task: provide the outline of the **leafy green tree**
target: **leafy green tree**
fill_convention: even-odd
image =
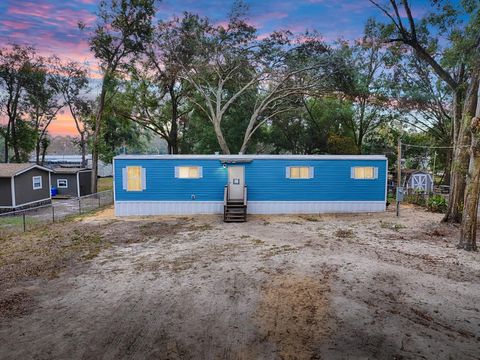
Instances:
[[[35,155],[37,164],[43,164],[43,160],[42,152],[44,154],[49,143],[47,139],[48,131],[49,126],[56,117],[57,113],[63,108],[65,104],[63,100],[59,95],[56,82],[57,76],[51,71],[52,59],[37,58],[37,66],[28,73],[28,81],[25,88],[26,92],[25,101],[25,112],[35,132]]]
[[[351,46],[345,42],[341,43],[342,50],[348,59],[352,74],[352,80],[350,88],[345,91],[346,95],[353,100],[354,115],[343,124],[351,131],[356,148],[353,153],[362,154],[365,139],[373,131],[384,123],[391,121],[395,113],[391,104],[389,65],[391,58],[390,54],[383,47],[377,24],[374,19],[369,19],[366,24],[363,37]]]
[[[20,137],[33,134],[25,129],[28,123],[23,122],[22,117],[25,112],[24,103],[25,105],[26,88],[31,80],[30,73],[34,72],[37,66],[37,57],[36,50],[32,47],[13,44],[0,49],[0,111],[7,119],[7,125],[2,128],[2,135],[4,138],[4,161],[9,162],[10,158],[9,149],[12,148],[14,153],[13,160],[18,163],[22,160],[25,150],[22,146],[22,144],[30,143],[31,138],[27,139]]]
[[[341,153],[355,153],[356,150],[353,133],[344,124],[351,122],[354,115],[354,111],[351,102],[331,97],[324,97],[322,98],[314,98],[302,99],[299,107],[272,120],[270,127],[270,138],[276,153],[308,154]]]
[[[434,3],[428,16],[416,21],[408,0],[392,0],[381,4],[374,0],[369,0],[388,17],[388,23],[381,27],[383,37],[386,42],[396,44],[409,50],[421,61],[429,66],[436,74],[451,90],[453,95],[451,108],[453,128],[453,141],[454,149],[451,174],[451,189],[448,209],[444,221],[461,222],[467,171],[470,157],[467,149],[471,141],[470,121],[475,112],[478,95],[478,86],[480,75],[480,4],[476,1],[465,0],[459,3],[439,0]],[[472,249],[472,240],[461,241],[463,247]],[[478,195],[469,197],[468,201],[478,202]],[[439,41],[439,32],[446,41]],[[476,219],[476,215],[469,214],[469,218]],[[468,178],[475,178],[472,173]],[[472,210],[478,206],[471,206]]]
[[[114,156],[123,153],[143,153],[146,148],[147,143],[150,138],[150,134],[139,125],[125,117],[124,114],[131,113],[133,106],[133,102],[128,93],[118,91],[105,106],[99,151],[100,159],[107,163],[111,163]],[[94,129],[95,123],[93,118],[91,118],[92,124],[89,125]]]
[[[87,94],[89,90],[88,85],[88,72],[86,68],[77,62],[71,61],[64,63],[57,58],[53,58],[53,66],[55,79],[53,83],[59,96],[63,98],[64,104],[67,106],[74,121],[79,137],[75,142],[80,149],[82,159],[81,166],[86,167],[87,163],[86,158],[88,143],[88,138],[91,132],[87,124],[87,119],[93,115],[93,103],[86,98]]]
[[[99,9],[97,13],[97,21],[93,29],[90,29],[89,46],[99,63],[102,71],[102,82],[95,120],[94,130],[92,136],[92,192],[97,192],[98,159],[102,129],[102,119],[107,100],[107,92],[114,93],[115,77],[121,76],[129,67],[131,62],[145,49],[145,45],[151,40],[152,28],[152,20],[155,14],[155,0],[102,0],[99,5]],[[80,29],[86,29],[85,24],[80,24]]]

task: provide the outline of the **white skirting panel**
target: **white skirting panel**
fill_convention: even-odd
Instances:
[[[381,212],[386,210],[386,203],[383,201],[250,201],[247,208],[248,214],[303,214],[326,213],[345,213],[368,212]],[[178,215],[201,214],[223,214],[223,202],[177,201],[115,201],[115,216],[122,216],[147,215]]]
[[[368,212],[381,212],[386,210],[386,203],[383,201],[264,201],[250,201],[248,204],[248,213],[255,214],[304,214],[327,213],[345,213]]]
[[[219,214],[223,213],[223,201],[218,202],[214,201],[203,202],[199,201],[115,201],[115,216],[122,216],[147,215],[174,215],[197,214]]]

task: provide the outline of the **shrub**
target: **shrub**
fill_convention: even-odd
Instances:
[[[405,202],[421,206],[425,207],[426,205],[426,200],[424,194],[414,193],[413,194],[409,194],[405,196],[404,200]]]
[[[446,198],[440,195],[432,195],[427,201],[427,207],[430,211],[435,212],[445,213],[447,209],[447,202]]]

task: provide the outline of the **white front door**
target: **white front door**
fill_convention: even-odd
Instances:
[[[243,200],[244,192],[244,166],[228,166],[228,186],[229,200]]]
[[[427,191],[427,175],[425,174],[414,174],[412,180],[413,189],[417,190],[426,191]]]

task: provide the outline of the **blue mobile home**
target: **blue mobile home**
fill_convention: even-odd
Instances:
[[[115,212],[117,216],[179,214],[224,214],[226,219],[231,213],[231,221],[241,217],[242,213],[257,214],[320,213],[362,212],[373,212],[386,211],[387,159],[382,155],[154,155],[121,155],[114,158],[114,182]]]

